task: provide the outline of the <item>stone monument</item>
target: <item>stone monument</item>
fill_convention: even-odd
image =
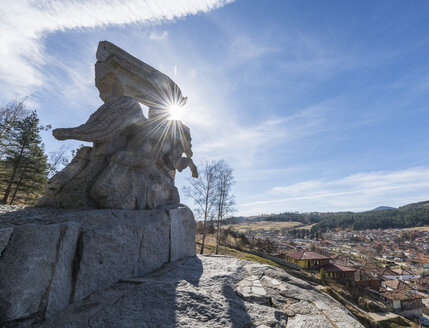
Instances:
[[[95,292],[121,280],[140,276],[156,270],[168,262],[195,255],[195,221],[191,210],[180,203],[178,191],[174,184],[175,172],[190,168],[194,177],[199,176],[192,160],[190,129],[182,122],[169,119],[169,106],[183,106],[186,101],[179,88],[170,78],[109,42],[103,41],[98,46],[95,82],[104,104],[91,115],[86,123],[74,128],[57,129],[52,132],[58,140],[73,139],[94,143],[92,147],[82,147],[70,163],[49,181],[44,195],[35,208],[0,207],[0,327],[28,326],[42,321]],[[144,116],[139,103],[149,106],[148,118]]]
[[[190,167],[193,176],[198,177],[197,169],[192,161],[191,138],[189,129],[183,122],[169,120],[170,108],[174,106],[182,106],[187,102],[179,87],[167,76],[129,54],[110,42],[101,41],[97,50],[95,70],[95,84],[98,89],[104,104],[91,115],[86,123],[74,128],[55,129],[52,134],[59,140],[74,139],[93,143],[93,147],[82,147],[68,166],[48,181],[44,197],[39,201],[38,206],[91,209],[98,208],[123,209],[153,209],[168,205],[179,204],[179,194],[174,184],[175,172]],[[139,102],[149,107],[148,119],[144,116]]]

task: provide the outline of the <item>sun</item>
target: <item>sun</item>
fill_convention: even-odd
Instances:
[[[183,121],[184,115],[184,111],[183,107],[177,104],[173,104],[168,107],[168,120],[176,120]]]

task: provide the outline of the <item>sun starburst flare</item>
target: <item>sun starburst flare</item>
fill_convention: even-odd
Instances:
[[[184,111],[183,107],[177,104],[173,104],[168,107],[168,120],[174,120],[183,121],[184,115]]]

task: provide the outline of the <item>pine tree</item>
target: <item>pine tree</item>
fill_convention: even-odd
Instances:
[[[3,197],[1,201],[4,204],[15,204],[19,198],[21,203],[30,203],[34,201],[43,189],[47,179],[47,161],[40,135],[40,131],[44,129],[39,124],[39,120],[35,111],[22,119],[15,121],[7,137],[6,145],[2,162],[2,182],[4,185]]]

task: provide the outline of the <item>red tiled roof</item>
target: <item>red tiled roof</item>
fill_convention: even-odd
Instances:
[[[419,293],[420,294],[408,293],[406,292],[408,291],[401,290],[399,291],[387,291],[382,293],[383,296],[388,299],[395,300],[413,300],[415,301],[424,298],[424,296]]]
[[[392,275],[394,276],[399,275],[391,269],[392,268],[386,267],[383,272],[382,274],[383,276],[388,275]]]
[[[330,259],[330,257],[314,252],[304,251],[300,251],[298,252],[294,252],[286,253],[286,256],[293,258],[297,260],[315,260]]]
[[[414,273],[409,270],[402,268],[398,268],[400,269],[395,269],[391,270],[398,274],[401,275],[415,275],[415,273]]]
[[[403,268],[393,269],[389,268],[385,268],[384,273],[383,271],[383,276],[390,275],[395,276],[410,275],[414,275],[414,273],[409,270]]]
[[[404,287],[405,284],[399,280],[387,280],[382,282],[382,285],[384,285],[393,289],[399,289],[400,287]]]
[[[338,264],[332,263],[325,266],[323,266],[323,268],[325,271],[326,272],[353,272],[357,271],[357,269],[346,267]]]
[[[360,267],[364,264],[363,263],[353,260],[352,260],[347,257],[343,255],[335,255],[330,258],[333,259],[336,264],[342,265],[348,267]]]

